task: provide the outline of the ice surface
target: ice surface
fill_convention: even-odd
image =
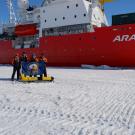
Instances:
[[[11,77],[12,67],[8,66],[0,66],[0,135],[135,135],[135,70],[104,70],[100,69],[96,70],[94,69],[92,70],[88,69],[48,68],[48,73],[56,78],[54,83],[30,83],[12,82],[7,79]]]

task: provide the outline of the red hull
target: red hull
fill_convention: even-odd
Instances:
[[[20,53],[20,54],[24,51],[26,51],[29,55],[33,52],[34,52],[38,55],[42,54],[43,52],[46,56],[48,60],[48,65],[53,66],[81,66],[82,64],[97,65],[121,66],[131,67],[135,67],[135,40],[132,40],[128,41],[127,39],[123,41],[117,42],[118,41],[114,42],[113,41],[117,35],[134,35],[135,33],[135,24],[131,24],[133,25],[125,25],[108,27],[98,28],[92,33],[87,33],[70,35],[60,36],[44,37],[40,38],[40,43],[39,48],[20,49],[16,49],[12,48],[12,42],[10,41],[0,41],[0,63],[2,64],[6,64],[11,63],[12,59],[16,52]]]

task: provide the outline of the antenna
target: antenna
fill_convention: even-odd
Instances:
[[[0,22],[0,35],[2,32],[2,24]]]

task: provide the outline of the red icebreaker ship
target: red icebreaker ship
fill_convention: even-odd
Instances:
[[[11,63],[13,57],[16,53],[20,54],[25,51],[29,56],[31,53],[35,53],[39,56],[44,53],[47,58],[49,66],[70,66],[93,65],[97,66],[102,65],[114,66],[131,67],[135,67],[135,13],[126,14],[118,15],[113,16],[112,20],[112,26],[108,26],[107,20],[103,11],[103,1],[101,0],[47,0],[43,1],[41,7],[30,7],[28,0],[20,0],[18,4],[19,8],[19,18],[17,21],[15,14],[10,14],[10,24],[4,24],[2,29],[2,33],[0,36],[0,64],[7,64]],[[10,2],[10,9],[12,9],[12,5]],[[110,0],[103,0],[108,2]]]

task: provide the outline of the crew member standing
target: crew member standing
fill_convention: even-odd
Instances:
[[[20,61],[23,62],[27,62],[28,60],[28,58],[26,52],[23,52],[21,58],[20,56]]]
[[[18,55],[17,53],[13,59],[12,63],[13,67],[13,71],[12,76],[11,78],[13,82],[14,80],[15,74],[17,71],[17,80],[19,80],[20,74],[20,70],[21,64],[19,56],[19,53]]]
[[[26,66],[25,63],[28,62],[28,58],[26,52],[23,52],[20,58],[21,68],[20,66],[21,70],[22,68],[21,73],[25,74],[25,71],[22,69]]]
[[[46,67],[47,59],[44,54],[41,54],[40,58],[39,59],[39,60],[44,62],[44,67],[45,65],[44,70],[44,76],[47,77],[47,72]]]
[[[33,53],[30,58],[30,62],[38,62],[38,57],[37,59],[36,54]]]

